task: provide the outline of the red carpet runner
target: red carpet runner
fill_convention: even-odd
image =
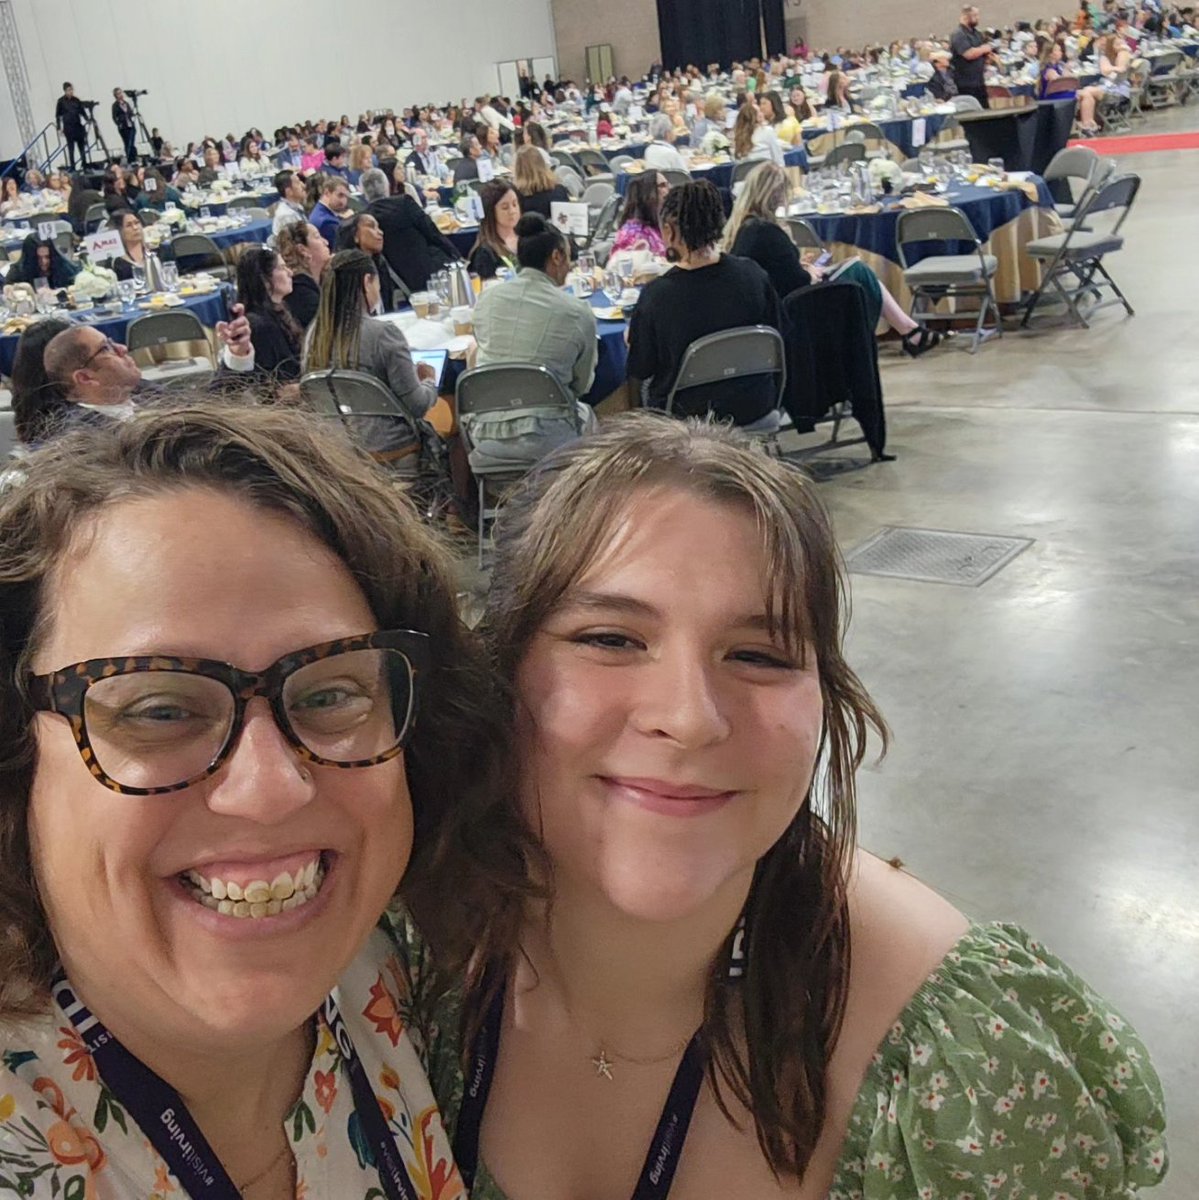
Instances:
[[[1069,146],[1089,146],[1102,156],[1117,156],[1159,151],[1199,149],[1199,131],[1138,136],[1102,137],[1069,141]]]

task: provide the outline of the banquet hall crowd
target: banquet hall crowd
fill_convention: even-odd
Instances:
[[[589,87],[522,76],[520,94],[319,120],[172,145],[153,130],[151,155],[6,186],[0,216],[54,203],[82,235],[97,204],[121,244],[111,266],[122,283],[152,271],[146,230],[165,213],[257,184],[272,203],[268,241],[234,246],[216,370],[192,387],[152,381],[126,346],[87,322],[43,314],[22,332],[10,378],[20,452],[0,485],[0,1196],[258,1200],[510,1200],[542,1196],[943,1200],[1130,1200],[1167,1174],[1165,1101],[1149,1054],[1130,1022],[1033,936],[1013,924],[978,924],[901,868],[857,846],[855,774],[888,725],[846,657],[847,594],[833,529],[813,480],[767,447],[780,426],[778,380],[761,374],[677,390],[686,348],[705,335],[753,324],[846,358],[876,382],[879,328],[911,359],[948,348],[945,335],[910,315],[866,262],[828,263],[794,243],[781,220],[794,186],[785,159],[817,112],[856,110],[869,72],[985,101],[988,71],[1041,81],[1063,61],[1126,77],[1139,37],[1194,35],[1191,9],[1103,4],[1070,17],[984,33],[972,8],[946,37],[664,72]],[[601,321],[578,282],[596,248],[557,224],[554,205],[575,197],[553,156],[555,130],[594,127],[594,142],[646,128],[645,164],[611,200],[609,257],[642,285],[621,340],[632,407],[652,410],[597,416]],[[437,432],[438,372],[415,355],[404,324],[447,270],[477,280],[471,365],[540,364],[570,403],[550,421],[523,409],[458,416],[457,430]],[[514,469],[494,527],[486,613],[469,628],[460,605],[464,536],[486,500],[461,475],[506,464]],[[370,375],[396,407],[364,415],[311,407],[304,377],[335,367]],[[54,241],[30,234],[5,280],[66,290],[82,268]],[[753,164],[735,189],[678,175],[686,146]],[[469,249],[451,240],[435,211],[447,194],[478,199],[479,229]],[[411,501],[414,463],[444,471],[456,491],[450,515]],[[874,462],[889,461],[881,397],[853,408]],[[1079,93],[1082,133],[1103,115]]]

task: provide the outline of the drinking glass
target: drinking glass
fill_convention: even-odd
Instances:
[[[927,179],[933,172],[934,156],[931,150],[927,148],[921,148],[918,155],[918,160],[920,167],[921,175]]]
[[[128,309],[132,307],[137,293],[137,284],[131,279],[118,281],[117,286],[118,293],[122,301],[124,309]]]
[[[594,284],[593,275],[585,272],[580,268],[575,272],[573,277],[574,287],[574,294],[581,298],[586,298],[591,296],[594,291]]]
[[[138,293],[144,292],[146,288],[146,274],[144,266],[139,264],[133,264],[132,269],[132,280]]]
[[[589,252],[583,252],[578,255],[577,266],[580,273],[588,277],[588,279],[593,280],[596,270],[597,265],[595,255]]]
[[[202,205],[200,208],[200,218],[208,218],[212,215],[210,207],[207,205]]]
[[[1001,179],[1006,178],[1006,169],[1005,160],[1001,157],[993,157],[988,159],[988,167]]]
[[[610,301],[614,304],[618,302],[622,288],[620,277],[613,270],[605,270],[603,277],[603,289]]]
[[[177,291],[179,286],[179,281],[178,266],[176,262],[164,262],[161,267],[162,277],[164,288],[169,292],[173,293]]]

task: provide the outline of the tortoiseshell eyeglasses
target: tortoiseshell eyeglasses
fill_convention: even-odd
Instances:
[[[393,630],[342,639],[289,653],[261,672],[248,672],[221,661],[153,656],[87,660],[29,680],[34,707],[67,718],[80,754],[93,776],[116,793],[152,795],[182,790],[215,773],[231,753],[243,729],[248,701],[259,696],[268,701],[277,726],[302,760],[319,765],[346,768],[366,767],[392,759],[402,751],[415,723],[418,677],[428,668],[428,635],[416,631]]]

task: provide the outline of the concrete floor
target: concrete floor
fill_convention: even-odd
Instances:
[[[1166,1087],[1173,1168],[1156,1198],[1186,1200],[1199,1196],[1199,802],[1199,343],[1194,324],[1195,267],[1199,265],[1199,151],[1122,157],[1119,166],[1143,175],[1143,190],[1125,228],[1128,246],[1110,265],[1138,313],[1130,320],[1117,308],[1098,314],[1090,330],[1058,328],[988,343],[973,357],[956,345],[912,362],[884,348],[883,379],[894,463],[836,475],[821,487],[845,549],[889,523],[1035,538],[1034,545],[978,590],[854,575],[850,657],[893,724],[892,754],[861,778],[862,844],[885,857],[895,856],[975,918],[1015,920],[1033,931],[1130,1017],[1146,1041]],[[1144,132],[1199,128],[1199,108],[1151,116]]]
[[[1110,263],[1138,316],[1112,308],[1096,315],[1091,330],[1051,327],[987,343],[974,357],[952,344],[913,363],[888,344],[881,355],[893,463],[834,473],[821,486],[845,550],[889,524],[1028,537],[1034,544],[978,590],[852,575],[851,659],[891,722],[895,742],[885,763],[865,769],[860,780],[862,843],[885,858],[898,855],[911,871],[977,919],[1015,921],[1031,930],[1131,1019],[1148,1046],[1167,1091],[1172,1166],[1156,1200],[1199,1198],[1199,554],[1199,337],[1195,331],[1195,270],[1199,262],[1199,150],[1120,158],[1120,170],[1141,173],[1145,185],[1125,227],[1128,248]],[[1146,133],[1199,128],[1199,104],[1150,116]],[[464,562],[467,607],[476,610],[487,579]],[[862,446],[837,455],[861,462]]]

